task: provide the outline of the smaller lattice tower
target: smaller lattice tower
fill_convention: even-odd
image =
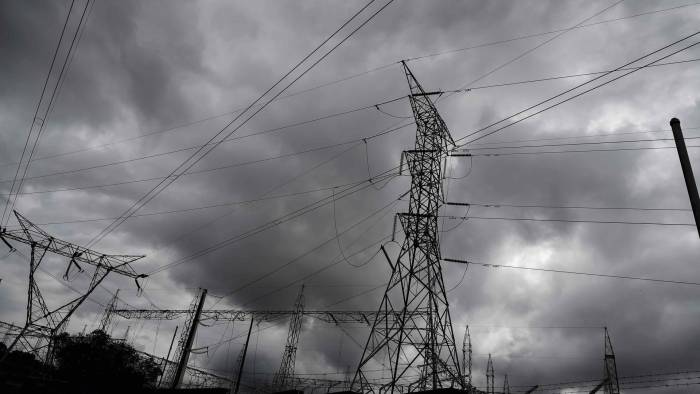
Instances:
[[[487,382],[487,391],[486,389],[487,394],[495,394],[495,388],[494,379],[495,375],[494,370],[491,354],[489,354],[487,364],[486,376]]]
[[[607,328],[606,326],[604,330],[605,334],[604,342],[605,340],[604,370],[606,382],[604,386],[604,392],[608,394],[619,394],[620,392],[617,372],[615,356]]]
[[[273,386],[280,391],[287,388],[292,385],[294,376],[294,371],[297,348],[303,320],[304,304],[304,298],[303,296],[304,286],[302,286],[297,298],[294,309],[294,313],[290,320],[288,335],[280,367],[278,371],[273,378]]]

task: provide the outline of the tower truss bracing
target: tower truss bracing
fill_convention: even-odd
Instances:
[[[119,289],[117,289],[109,303],[105,309],[103,316],[100,323],[99,329],[106,333],[110,330],[111,326],[111,322],[113,317],[113,310],[117,308]]]
[[[174,358],[174,363],[168,365],[164,372],[164,378],[161,382],[161,387],[177,388],[182,382],[184,369],[186,368],[197,327],[199,323],[199,316],[201,313],[203,303],[206,297],[207,289],[201,289],[193,300],[189,308],[188,319],[181,332]]]
[[[495,394],[495,383],[494,381],[495,377],[495,373],[493,363],[491,356],[491,354],[489,354],[487,364],[486,374],[487,384],[487,388],[486,390],[487,394]]]
[[[604,339],[605,343],[604,368],[605,379],[604,392],[607,394],[619,394],[620,392],[616,365],[615,356],[610,337],[606,326],[605,331],[605,337]]]
[[[438,213],[443,197],[442,178],[443,158],[448,149],[455,144],[444,122],[431,99],[436,93],[425,92],[404,61],[403,67],[411,92],[409,99],[413,112],[417,129],[415,149],[402,152],[402,168],[404,159],[411,176],[411,185],[408,212],[398,215],[405,237],[397,259],[391,264],[392,272],[353,381],[353,391],[376,392],[415,391],[465,385],[460,367],[440,262],[440,248],[438,226]],[[390,377],[377,389],[369,384],[375,376],[371,372],[382,366],[388,369]],[[390,319],[396,313],[397,319]]]
[[[56,238],[46,232],[15,211],[20,228],[15,230],[0,229],[0,239],[14,251],[11,241],[27,244],[30,248],[30,259],[28,298],[25,323],[8,348],[10,351],[19,345],[26,350],[50,362],[51,353],[50,348],[52,338],[63,330],[74,312],[110,273],[114,273],[135,279],[138,287],[138,279],[146,276],[137,274],[130,264],[145,256],[115,255],[104,254]],[[49,307],[45,301],[36,278],[36,273],[48,252],[69,259],[63,278],[68,280],[72,267],[83,273],[85,266],[91,266],[93,269],[87,289],[79,296],[54,308]]]
[[[302,286],[296,301],[293,315],[290,320],[288,335],[279,371],[273,376],[273,385],[278,391],[282,391],[287,388],[291,388],[290,384],[294,375],[294,369],[298,343],[301,331],[304,305],[304,295],[303,297],[304,286]]]
[[[472,387],[472,351],[471,338],[468,324],[465,329],[465,335],[464,333],[462,352],[463,374],[468,390]]]
[[[201,314],[201,321],[248,321],[252,319],[259,322],[270,321],[276,321],[294,314],[295,310],[244,310],[204,309]],[[304,310],[300,313],[305,317],[310,317],[329,324],[355,324],[372,326],[377,311],[355,311],[349,310],[343,311],[321,310]],[[185,309],[113,309],[113,315],[128,319],[155,320],[173,320],[189,315],[192,311]],[[390,321],[396,320],[400,317],[397,312],[387,316]],[[411,317],[416,317],[424,313],[416,311],[406,314]]]

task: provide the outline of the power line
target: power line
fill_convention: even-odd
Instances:
[[[586,138],[593,138],[626,135],[656,133],[671,133],[671,129],[665,129],[663,130],[658,130],[636,131],[625,132],[603,133],[583,135],[578,135],[559,137],[549,137],[529,139],[523,139],[488,142],[482,142],[473,144],[470,146],[478,146],[502,144],[528,142],[538,142],[545,141],[562,140]],[[693,127],[685,128],[684,126],[684,130],[695,130],[700,129],[700,127]]]
[[[499,203],[459,202],[445,202],[444,205],[457,206],[475,206],[489,208],[511,207],[520,208],[534,208],[557,209],[574,209],[597,210],[626,210],[649,211],[691,211],[690,209],[682,208],[658,208],[636,207],[605,207],[597,206],[575,205],[552,205],[530,204],[517,204]]]
[[[45,94],[48,83],[64,36],[71,14],[75,1],[76,0],[72,0],[61,31],[58,42],[53,55],[48,72],[45,78],[41,93],[35,110],[20,158],[15,173],[9,195],[8,196],[11,196],[26,152],[27,150],[34,126],[38,118],[38,113]],[[0,223],[3,223],[6,215],[10,197],[5,202],[2,218],[0,218]]]
[[[310,119],[263,130],[240,136],[226,138],[218,143],[237,141],[260,135],[278,132],[283,130],[313,123],[362,111],[375,108],[378,105],[382,105],[398,101],[406,97],[406,96],[385,100],[376,104],[360,107],[320,116]],[[159,153],[142,156],[106,164],[99,166],[90,167],[87,169],[111,165],[127,163],[134,161],[173,154],[189,150],[205,147],[208,145],[213,145],[216,143],[209,143],[201,145],[195,145]],[[117,144],[126,141],[135,140],[131,138],[118,142],[114,142],[100,145],[93,147],[80,149],[68,152],[41,157],[32,161],[46,160],[84,152]],[[376,136],[370,136],[365,139],[376,138]],[[4,166],[15,164],[17,163],[8,163]]]
[[[625,0],[617,0],[612,4],[584,19],[582,21],[571,27],[563,30],[554,36],[521,53],[517,56],[488,71],[488,72],[469,82],[463,85],[460,89],[464,89],[481,80],[487,77],[522,58],[562,36],[572,30],[584,24],[588,21],[618,5]],[[448,96],[455,93],[450,93]]]
[[[196,174],[243,166],[283,158],[329,149],[336,147],[367,141],[391,133],[398,131],[408,126],[407,124],[402,126],[388,129],[367,137],[357,138],[342,142],[325,145],[300,151],[292,152],[269,157],[206,169],[186,172],[181,173],[180,176]],[[75,169],[55,172],[24,178],[27,180],[41,179],[51,177],[72,174],[85,171],[119,165],[152,158],[160,157],[201,147],[202,146],[194,146],[171,151],[148,155],[135,158]],[[148,180],[163,179],[169,178],[168,177],[148,178]],[[11,181],[9,180],[0,180],[0,183],[6,183]]]
[[[453,220],[467,220],[471,219],[482,220],[499,220],[522,221],[549,222],[581,223],[606,224],[642,225],[671,226],[683,226],[694,227],[696,224],[686,223],[654,222],[607,221],[605,220],[590,220],[568,219],[554,219],[530,218],[493,217],[469,216],[454,216],[442,215],[439,217],[444,217]]]
[[[618,70],[629,66],[653,55],[700,34],[700,30],[675,41],[626,63],[609,72],[565,90],[547,99],[543,100],[512,115],[492,123],[473,132],[459,139],[459,141],[469,138],[490,128],[542,105],[576,90],[582,87],[613,73]],[[594,90],[645,68],[652,64],[657,63],[667,58],[690,48],[699,43],[695,43],[674,52],[670,54],[648,63],[643,67],[632,70],[605,82],[583,91],[556,103],[517,120],[507,124],[480,136],[472,139],[460,145],[463,146],[469,144],[493,134],[506,128],[521,122],[543,112],[588,93]]]
[[[324,246],[337,239],[371,218],[377,215],[381,212],[391,207],[400,200],[396,199],[375,211],[356,222],[341,232],[321,243],[317,245],[298,256],[254,279],[221,296],[219,300],[213,305],[215,306],[224,299],[269,277],[311,254],[319,250]],[[344,257],[342,261],[346,261],[348,257],[351,257],[360,253],[361,252],[356,252],[348,256],[342,256]],[[384,216],[383,214],[374,224],[370,225],[368,229],[371,228],[379,222]],[[353,246],[360,238],[351,243],[349,246]],[[278,288],[273,291],[279,291],[279,288]]]
[[[99,149],[110,146],[143,138],[157,134],[163,133],[186,127],[242,111],[246,107],[242,107],[228,112],[181,124],[167,128],[99,145],[33,159],[32,161],[43,160]],[[282,96],[273,101],[276,101],[295,96],[352,79],[391,67],[397,64],[397,62],[392,62],[341,78]],[[508,42],[541,36],[563,31],[568,29],[560,29],[551,31],[518,37],[510,39],[481,44],[464,48],[460,48],[444,52],[408,58],[407,60],[417,60],[462,51],[479,48],[502,44]],[[699,5],[700,3],[694,3],[685,5],[636,14],[625,17],[612,19],[584,25],[575,28],[585,27],[627,19],[636,17],[646,15]],[[514,82],[501,84],[480,86],[471,88],[471,90],[483,89],[492,87],[507,86],[514,84],[518,84],[548,80],[597,74],[603,72],[592,72],[590,73],[546,78],[537,80]],[[685,61],[662,63],[652,66],[669,65],[697,61],[698,59],[685,60]],[[18,163],[7,163],[0,166],[6,166]],[[245,138],[249,135],[237,137],[238,138]]]
[[[547,151],[522,152],[488,153],[479,153],[473,154],[469,153],[459,154],[452,154],[449,156],[462,157],[487,157],[510,156],[532,155],[547,154],[576,153],[606,152],[638,151],[649,150],[675,149],[675,146],[669,146],[665,147],[647,147],[625,148],[598,149],[578,150],[569,150]],[[698,148],[700,145],[687,145],[688,148]]]
[[[486,85],[477,86],[469,88],[464,88],[453,90],[443,90],[443,93],[459,93],[468,92],[476,90],[486,89],[518,85],[542,82],[556,80],[604,74],[614,70],[603,70],[605,71],[600,71],[565,75],[518,81],[508,82]],[[695,58],[686,60],[670,62],[664,62],[648,66],[651,67],[658,67],[662,66],[682,64],[700,61],[700,58]],[[641,67],[626,67],[615,71],[635,70]]]
[[[556,33],[604,24],[633,18],[648,15],[664,12],[700,5],[700,2],[697,2],[684,5],[640,13],[630,15],[622,17],[566,28],[557,29],[543,32],[519,36],[511,38],[460,48],[443,51],[405,59],[407,61],[421,60],[427,58],[445,55],[480,48],[502,44],[526,39],[539,37]]]
[[[186,208],[143,213],[133,215],[133,217],[142,217],[187,212],[239,205],[253,204],[259,202],[280,199],[331,190],[335,188],[348,186],[366,182],[366,180],[352,182],[339,185],[319,188],[296,192],[244,200],[239,200],[215,204]],[[60,225],[113,220],[117,217],[99,217],[97,218],[90,218],[62,221],[34,223],[38,225]]]
[[[120,219],[114,221],[99,233],[88,243],[88,247],[94,245],[110,233],[171,184],[183,173],[177,173],[184,167],[184,172],[188,170],[218,146],[220,142],[206,149],[202,148],[199,149],[174,169],[169,176],[158,184],[142,197],[135,202],[121,215]],[[269,103],[280,95],[293,84],[307,73],[377,15],[394,1],[390,0],[381,7],[317,60],[308,67],[269,100],[268,100],[237,126],[227,133],[223,138],[227,138],[238,130],[266,107]],[[376,0],[371,0],[369,2],[319,45],[276,82],[256,100],[212,137],[208,140],[207,144],[213,142],[244,114],[292,73],[362,12]]]
[[[274,290],[252,299],[250,299],[243,303],[242,306],[248,305],[254,302],[267,297],[280,291],[299,283],[303,283],[305,280],[342,263],[345,261],[341,256],[336,256],[335,261],[312,272],[303,277],[289,283]],[[347,256],[352,257],[365,252],[371,248],[384,242],[392,237],[388,235],[356,252]],[[371,258],[377,257],[375,253]]]
[[[252,229],[228,238],[208,247],[202,249],[188,256],[160,267],[150,272],[149,276],[164,270],[202,256],[267,230],[310,212],[314,211],[333,202],[332,196],[327,196],[304,206],[291,212],[269,221]],[[367,180],[345,188],[335,195],[335,199],[341,199],[366,189],[373,184]],[[386,178],[396,176],[391,173],[386,173],[381,175]],[[374,177],[375,180],[384,178]]]
[[[486,150],[509,149],[539,148],[546,147],[575,146],[604,145],[607,144],[630,143],[655,142],[668,142],[675,140],[672,138],[651,138],[647,139],[622,140],[610,141],[601,141],[581,142],[577,142],[553,144],[523,145],[502,146],[494,147],[478,147],[462,149],[458,151],[477,151]],[[686,137],[685,140],[700,139],[700,137]]]
[[[86,14],[91,2],[87,0],[84,7],[77,27],[74,33],[71,41],[64,61],[61,67],[58,77],[42,119],[31,149],[16,191],[20,193],[34,154],[38,145],[40,138],[43,133],[49,117],[52,112],[57,94],[61,90],[64,74],[67,70],[67,66],[72,57],[73,50],[76,45],[76,41],[86,19]],[[19,195],[15,195],[12,201],[10,211],[13,211]],[[6,219],[6,223],[9,222],[10,216],[9,213]],[[42,100],[44,91],[42,90]],[[52,59],[52,68],[54,63]],[[32,127],[36,118],[35,116]],[[71,2],[71,10],[73,4]],[[64,34],[62,30],[61,36]],[[42,103],[40,101],[38,106]],[[51,71],[50,69],[49,76]],[[60,40],[59,45],[60,48]],[[31,136],[31,128],[30,133]]]
[[[472,261],[449,258],[442,258],[442,261],[465,264],[471,264],[491,268],[508,268],[535,271],[566,274],[586,276],[597,277],[602,277],[616,279],[622,279],[644,281],[672,284],[700,286],[700,283],[695,282],[671,280],[643,277],[603,274],[577,271],[573,271],[552,269],[517,266],[498,264],[493,264],[477,263]]]

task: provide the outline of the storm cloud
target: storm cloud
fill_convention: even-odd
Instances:
[[[412,120],[407,99],[373,106],[409,93],[399,60],[417,58],[407,63],[426,90],[452,90],[498,84],[612,69],[697,31],[700,6],[681,1],[625,0],[577,28],[550,39],[614,3],[610,1],[435,1],[397,0],[298,82],[233,136],[257,135],[224,142],[145,207],[127,221],[93,248],[107,253],[148,255],[133,266],[142,273],[177,262],[146,280],[144,295],[138,296],[133,281],[111,276],[76,313],[68,330],[95,327],[114,289],[131,307],[187,309],[198,288],[209,288],[208,308],[290,309],[303,282],[307,309],[375,310],[390,272],[377,243],[391,234],[394,213],[406,210],[406,199],[395,202],[410,186],[407,176],[379,181],[364,190],[201,256],[199,252],[396,166],[403,150],[412,148],[416,130],[412,125],[365,142],[361,140]],[[203,144],[361,6],[364,2],[283,1],[98,1],[92,7],[15,208],[54,236],[83,245],[172,170],[194,150],[166,153]],[[485,147],[662,138],[671,138],[668,123],[673,116],[681,119],[687,138],[698,137],[700,74],[697,61],[644,69],[470,145],[475,156],[448,159],[447,200],[503,206],[443,207],[444,215],[459,216],[643,222],[694,223],[675,148],[550,154],[479,156]],[[601,376],[604,325],[611,333],[620,376],[699,369],[698,286],[670,284],[471,266],[443,264],[457,343],[469,323],[474,347],[474,383],[485,386],[486,356],[493,355],[498,385],[506,372],[512,386],[596,379]],[[486,263],[699,282],[700,243],[695,227],[557,222],[535,222],[474,218],[442,221],[442,256]],[[7,195],[70,1],[0,1],[0,192]],[[457,139],[586,80],[588,76],[480,89],[441,97],[438,107],[453,136]],[[307,320],[298,349],[297,372],[340,378],[356,367],[368,332],[366,327],[341,328]],[[208,348],[208,354],[193,356],[195,365],[229,375],[244,340],[245,324],[201,326],[195,347]],[[0,274],[0,320],[21,322],[25,311],[28,262],[19,254],[4,257]],[[263,380],[278,368],[288,322],[260,323],[247,373]],[[140,322],[116,319],[114,333],[121,336],[129,325],[132,341],[144,350],[165,356],[175,323]],[[530,149],[526,151],[655,147],[674,147],[671,141]],[[507,207],[503,205],[675,208],[679,211],[581,210]],[[55,300],[75,294],[42,272],[40,279],[45,298]],[[44,269],[60,278],[66,263],[52,257]],[[664,61],[695,60],[700,54],[695,46]],[[694,392],[691,387],[654,388],[648,392]],[[693,167],[700,172],[700,151],[689,148]],[[363,107],[367,109],[312,122],[305,121]],[[524,149],[498,149],[501,154]]]

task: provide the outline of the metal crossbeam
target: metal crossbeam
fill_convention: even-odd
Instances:
[[[253,318],[257,321],[274,321],[291,316],[296,312],[293,310],[203,310],[201,316],[202,321],[208,320],[223,321],[248,321]],[[345,311],[303,310],[302,316],[314,318],[323,322],[331,324],[348,324],[357,323],[371,326],[375,319],[376,311]],[[163,310],[137,309],[114,309],[112,314],[128,319],[157,320],[172,320],[180,318],[191,313],[189,309]],[[408,314],[410,316],[417,316],[425,313],[416,311]],[[394,313],[390,319],[398,319],[400,314]]]
[[[0,229],[0,240],[14,252],[15,249],[11,241],[22,243],[30,247],[28,297],[26,316],[24,325],[8,348],[7,354],[19,344],[29,351],[38,355],[46,349],[46,361],[51,362],[51,352],[50,348],[53,337],[64,329],[70,317],[104,279],[112,272],[134,279],[138,287],[138,279],[146,276],[137,273],[129,264],[146,256],[118,255],[109,255],[79,246],[52,236],[15,211],[15,215],[20,226],[17,230]],[[34,275],[48,252],[70,259],[63,276],[66,281],[73,265],[78,271],[83,272],[83,266],[94,266],[87,289],[79,296],[52,309],[47,305]]]

